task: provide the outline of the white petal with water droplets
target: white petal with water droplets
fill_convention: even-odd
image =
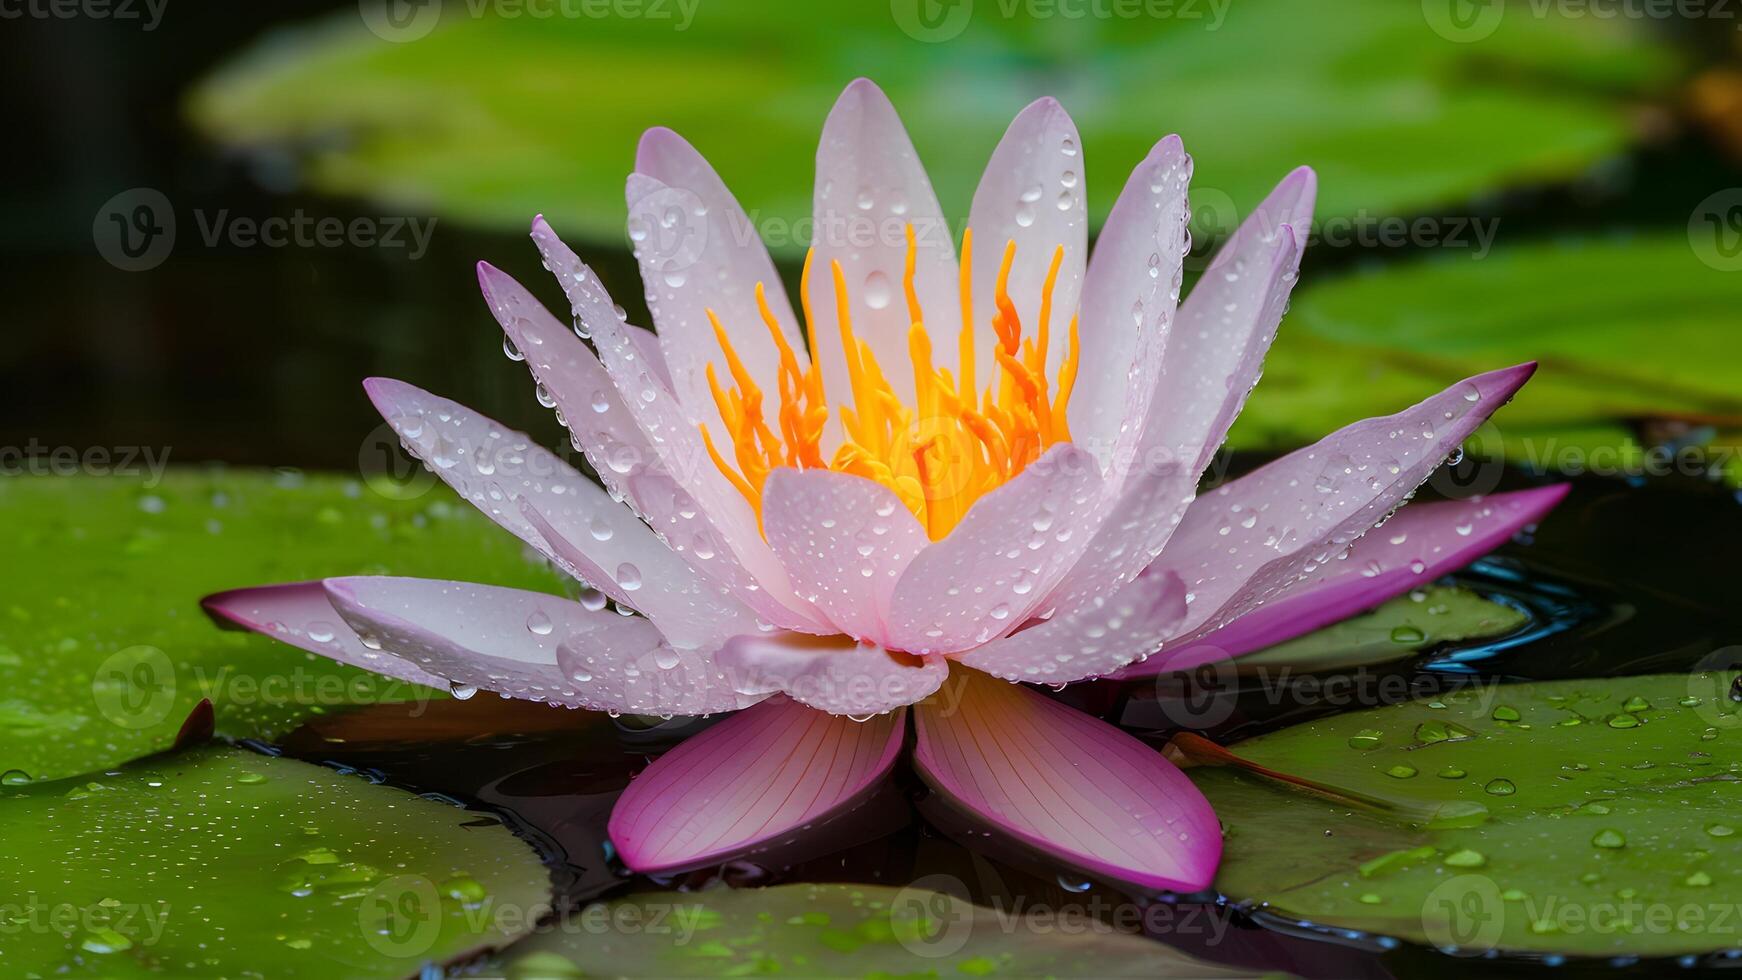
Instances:
[[[813,353],[821,365],[827,390],[839,400],[849,389],[830,263],[840,262],[850,299],[850,314],[856,336],[869,346],[898,397],[905,403],[913,403],[913,382],[908,359],[907,336],[911,325],[903,291],[906,244],[904,227],[913,224],[917,243],[915,288],[933,337],[955,335],[948,327],[960,324],[958,270],[952,237],[925,171],[893,106],[877,86],[862,77],[846,87],[824,124],[818,151],[813,216],[813,261],[809,296]],[[839,425],[826,427],[825,455],[839,442]],[[940,353],[953,344],[937,343]]]
[[[1139,462],[1178,458],[1199,475],[1219,447],[1259,377],[1261,366],[1285,311],[1311,226],[1317,176],[1304,166],[1286,177],[1224,243],[1180,307],[1162,366],[1162,374],[1139,453]]]
[[[1015,241],[1016,249],[1008,281],[1010,296],[1028,336],[1035,336],[1044,283],[1057,247],[1065,248],[1052,298],[1046,377],[1055,381],[1068,347],[1068,327],[1077,310],[1088,253],[1083,154],[1077,129],[1062,106],[1050,97],[1028,105],[1012,122],[989,161],[974,196],[969,222],[976,243],[972,270],[978,379],[991,379],[996,336],[990,325],[1001,258],[1007,242]],[[954,350],[953,338],[933,336],[939,347]]]
[[[925,654],[958,652],[1005,634],[1022,624],[1084,553],[1103,507],[1098,466],[1088,453],[1068,444],[1056,445],[1010,481],[979,499],[949,535],[920,552],[897,583],[888,621],[895,648]]]
[[[1097,599],[1077,612],[1035,624],[1011,636],[989,643],[956,658],[963,664],[1010,681],[1062,684],[1112,673],[1159,650],[1186,616],[1185,587],[1176,575],[1166,573],[1145,574],[1110,597]]]
[[[1085,272],[1080,326],[1081,348],[1078,381],[1068,412],[1073,441],[1091,450],[1108,469],[1108,493],[1116,493],[1123,486],[1147,416],[1181,289],[1184,253],[1189,249],[1187,194],[1192,172],[1191,160],[1177,135],[1162,139],[1133,171],[1101,231]]]
[[[665,463],[647,439],[607,371],[587,345],[554,318],[519,283],[486,263],[479,263],[480,284],[494,314],[541,385],[552,395],[566,426],[612,496],[627,501],[660,538],[689,565],[723,587],[769,622],[784,622],[793,615],[771,596],[721,543],[722,535],[708,515],[668,472]],[[651,365],[648,353],[637,346],[639,363]],[[625,332],[633,339],[638,332],[632,328]]]
[[[1218,627],[1253,609],[1286,586],[1340,556],[1357,539],[1393,512],[1472,431],[1512,396],[1534,371],[1534,362],[1469,378],[1399,414],[1360,421],[1201,496],[1192,504],[1160,560],[1160,568],[1180,573],[1192,597],[1184,633]]]
[[[862,719],[919,701],[935,692],[949,674],[948,662],[940,657],[918,657],[889,651],[873,643],[856,643],[844,637],[817,637],[793,632],[763,636],[740,636],[728,642],[718,654],[718,661],[738,691],[751,696],[779,691],[808,706],[834,714],[847,715]]]
[[[713,661],[713,652],[673,650],[648,621],[602,610],[591,611],[577,603],[545,594],[469,583],[394,577],[328,578],[323,585],[335,609],[358,634],[371,643],[455,684],[552,704],[622,712],[689,715],[734,710],[760,699],[736,693]]]
[[[587,583],[626,604],[635,604],[610,573],[622,563],[659,562],[669,550],[627,509],[567,464],[525,436],[452,401],[392,379],[371,378],[364,385],[374,404],[410,451],[475,507]],[[540,509],[585,527],[597,523],[613,532],[584,549],[593,565],[584,569],[562,559],[521,513],[518,499],[532,500]]]
[[[765,393],[777,390],[778,352],[760,314],[755,297],[756,284],[764,283],[768,304],[797,355],[803,359],[805,350],[789,303],[774,266],[754,226],[710,164],[677,133],[657,127],[645,133],[638,148],[635,173],[626,180],[629,238],[640,266],[645,294],[676,395],[694,417],[708,424],[712,432],[725,432],[706,380],[705,367],[712,361],[723,380],[726,376],[724,356],[707,315],[710,309],[718,316],[744,366]]]
[[[887,645],[891,638],[886,624],[895,584],[914,558],[930,541],[915,517],[890,490],[873,481],[845,473],[780,468],[769,474],[764,490],[764,525],[767,539],[782,560],[801,596],[815,604],[842,632],[856,638]]]
[[[591,329],[601,359],[632,417],[670,475],[719,530],[721,547],[730,549],[737,560],[786,612],[774,625],[806,631],[830,631],[825,619],[794,593],[783,568],[762,537],[755,511],[710,460],[695,421],[650,372],[647,364],[627,337],[627,325],[596,277],[541,218],[534,222],[532,237],[566,293],[576,315]]]

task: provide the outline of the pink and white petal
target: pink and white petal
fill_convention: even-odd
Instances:
[[[1111,506],[1080,560],[1068,571],[1045,602],[1038,607],[1041,614],[1050,617],[1069,615],[1084,610],[1114,594],[1133,580],[1160,556],[1195,496],[1197,476],[1179,462],[1162,464],[1130,481],[1123,492]]]
[[[556,456],[535,444],[533,440],[457,403],[391,378],[368,378],[363,384],[374,405],[413,455],[474,506],[579,579],[626,605],[634,605],[608,571],[623,562],[654,561],[667,548],[628,510]],[[523,498],[589,523],[596,521],[614,532],[609,546],[589,550],[594,564],[585,570],[565,561],[524,517],[517,502]]]
[[[673,647],[689,649],[716,649],[730,637],[758,629],[755,614],[712,581],[706,579],[668,550],[660,560],[646,564],[624,562],[608,572],[631,599],[630,605],[647,617]],[[574,539],[573,518],[550,516],[528,501],[522,501],[523,513],[560,557],[584,569],[589,556]],[[589,545],[596,544],[599,530],[592,530],[587,538]]]
[[[647,328],[632,325],[628,332],[630,343],[646,361],[655,378],[660,381],[666,391],[673,391],[674,387],[657,334]]]
[[[1120,674],[1122,678],[1147,676],[1166,671],[1182,670],[1255,651],[1310,632],[1362,612],[1467,565],[1504,543],[1521,529],[1539,521],[1563,499],[1571,486],[1564,484],[1459,501],[1411,503],[1355,543],[1343,559],[1330,562],[1281,591],[1254,610],[1224,626],[1170,640],[1155,657]]]
[[[661,385],[629,336],[631,331],[597,277],[558,237],[541,216],[533,222],[532,236],[543,257],[563,287],[574,311],[593,336],[603,363],[629,413],[669,474],[719,532],[718,547],[728,549],[734,558],[779,605],[779,609],[756,608],[776,626],[812,632],[832,632],[825,619],[794,593],[783,568],[763,538],[755,511],[710,460],[695,421],[683,406]]]
[[[1177,135],[1162,139],[1133,171],[1098,236],[1086,270],[1081,303],[1079,383],[1067,412],[1074,441],[1092,450],[1108,469],[1110,494],[1122,487],[1148,414],[1180,292],[1189,213],[1188,196],[1192,165]]]
[[[646,131],[637,150],[636,171],[626,182],[629,234],[675,394],[695,416],[716,431],[724,431],[704,373],[708,362],[714,362],[724,377],[725,360],[708,315],[710,310],[719,318],[744,366],[765,393],[777,390],[779,353],[765,325],[756,300],[756,286],[763,283],[769,307],[796,353],[804,350],[795,319],[773,263],[754,226],[713,168],[688,142],[670,129],[656,128]]]
[[[1363,534],[1389,516],[1493,412],[1505,404],[1536,370],[1533,362],[1472,377],[1398,414],[1361,421],[1196,498],[1160,559],[1161,568],[1179,573],[1193,594],[1184,631],[1191,634],[1228,624],[1343,552]]]
[[[817,156],[810,300],[812,356],[820,361],[827,390],[840,393],[849,391],[831,264],[839,261],[850,300],[849,311],[855,335],[869,346],[898,397],[911,405],[913,394],[907,339],[911,323],[903,292],[906,244],[903,226],[911,224],[917,237],[915,291],[934,338],[955,333],[944,326],[959,324],[959,281],[953,239],[926,173],[892,104],[875,84],[861,77],[848,85],[825,120]],[[829,426],[827,439],[839,441],[838,426]],[[940,351],[953,345],[938,343]]]
[[[1067,111],[1050,96],[1030,104],[1015,117],[992,155],[973,198],[969,223],[976,241],[972,280],[973,308],[975,312],[976,365],[980,380],[995,377],[994,348],[997,336],[990,326],[1001,257],[1008,241],[1017,245],[1008,281],[1010,296],[1029,336],[1035,336],[1044,283],[1056,250],[1062,245],[1064,252],[1052,297],[1046,376],[1055,380],[1068,348],[1068,326],[1077,310],[1088,255],[1083,156],[1079,134]]]
[[[769,474],[763,489],[764,536],[780,558],[799,594],[820,609],[839,630],[855,639],[888,644],[887,617],[895,585],[914,557],[930,544],[928,536],[915,517],[890,490],[873,481],[845,473],[781,468]]]
[[[479,281],[492,310],[541,385],[554,399],[575,441],[612,495],[626,501],[672,551],[705,576],[729,590],[740,601],[773,623],[790,616],[720,544],[720,531],[670,475],[592,350],[553,316],[515,280],[486,263],[478,263]],[[639,348],[644,364],[659,356]],[[626,331],[631,340],[648,333],[632,328]]]
[[[1180,308],[1162,366],[1162,376],[1139,453],[1139,462],[1179,459],[1200,475],[1222,442],[1255,384],[1297,278],[1301,255],[1310,230],[1317,178],[1311,168],[1301,167],[1284,179],[1221,247]]]
[[[955,653],[983,644],[1020,626],[1083,554],[1104,511],[1099,468],[1092,455],[1073,445],[1057,444],[1011,480],[976,501],[953,530],[914,558],[896,584],[887,621],[894,647],[919,654]]]
[[[507,696],[567,706],[624,712],[689,715],[735,710],[759,699],[734,692],[708,652],[673,650],[649,621],[603,610],[590,610],[574,602],[547,594],[469,583],[398,577],[331,578],[322,583],[334,608],[360,637],[455,685],[488,690]]]
[[[915,707],[917,742],[913,757],[920,777],[952,803],[979,816],[1024,843],[1095,876],[1149,888],[1195,892],[1210,885],[1220,858],[1223,838],[1214,812],[1189,779],[1158,752],[1115,727],[1022,687],[963,669],[959,704],[935,697]]]
[[[748,855],[852,808],[874,790],[892,769],[905,735],[904,710],[859,722],[805,707],[777,696],[721,722],[669,750],[632,781],[615,804],[607,831],[623,861],[640,873],[669,873],[697,868]]]
[[[427,671],[412,662],[367,646],[331,604],[320,580],[229,590],[204,597],[200,603],[208,614],[223,622],[251,630],[335,661],[415,684],[446,689],[450,681]]]
[[[1158,650],[1184,619],[1186,610],[1184,583],[1170,572],[1142,575],[1109,598],[1099,599],[1080,611],[1038,622],[1002,640],[996,640],[955,658],[960,663],[1008,681],[1058,684],[1110,675]]]
[[[882,713],[915,702],[936,692],[948,674],[948,662],[940,657],[922,657],[892,652],[874,644],[855,642],[845,636],[823,637],[790,632],[764,635],[744,635],[728,641],[716,658],[738,691],[751,695],[781,692],[814,709],[861,718]]]

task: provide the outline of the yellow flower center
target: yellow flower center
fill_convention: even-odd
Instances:
[[[764,416],[763,394],[744,367],[713,310],[707,311],[733,382],[730,391],[722,386],[711,362],[706,379],[731,440],[736,467],[722,456],[704,424],[700,433],[716,465],[761,515],[761,490],[768,473],[778,467],[830,469],[866,477],[888,487],[919,520],[932,540],[945,537],[977,499],[1014,477],[1050,446],[1070,440],[1066,414],[1079,359],[1078,323],[1073,314],[1054,395],[1046,375],[1052,296],[1064,253],[1062,244],[1055,250],[1042,290],[1035,337],[1026,338],[1007,287],[1016,244],[1007,242],[997,278],[990,325],[997,338],[992,383],[977,394],[971,273],[972,231],[964,232],[960,269],[962,327],[958,340],[960,379],[932,364],[932,346],[915,288],[916,240],[909,224],[903,282],[910,322],[908,341],[916,403],[909,407],[896,395],[868,344],[856,337],[851,324],[849,296],[840,262],[831,263],[838,322],[850,386],[851,405],[838,406],[845,439],[829,460],[823,457],[820,442],[830,411],[817,358],[803,372],[768,305],[762,282],[755,287],[761,316],[779,351],[779,406],[772,422]],[[801,288],[807,335],[814,336],[809,287],[814,249],[806,257]]]

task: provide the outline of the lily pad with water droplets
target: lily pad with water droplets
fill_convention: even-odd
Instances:
[[[532,927],[549,902],[549,875],[536,853],[494,819],[305,763],[222,747],[136,761],[122,770],[0,791],[0,839],[6,840],[7,858],[0,867],[0,974],[8,976],[145,976],[401,977],[416,974],[423,965],[505,942]]]
[[[1297,638],[1240,657],[1235,663],[1239,670],[1287,668],[1325,670],[1364,666],[1402,659],[1443,643],[1499,637],[1515,630],[1530,618],[1524,612],[1460,587],[1434,586],[1391,599],[1370,611]]]
[[[1257,976],[1254,972],[1206,963],[1153,940],[1118,932],[1090,917],[1048,919],[1037,926],[1019,910],[997,910],[971,904],[964,898],[918,886],[903,888],[837,884],[796,884],[768,888],[680,893],[639,894],[581,909],[562,926],[523,941],[501,955],[460,974],[524,979],[596,976],[603,964],[617,977],[854,976],[1176,977],[1221,978]]]
[[[1248,762],[1343,791],[1349,798],[1329,799],[1231,768],[1193,768],[1190,773],[1224,822],[1228,841],[1215,887],[1237,902],[1261,905],[1288,920],[1396,937],[1475,955],[1493,950],[1560,955],[1666,957],[1742,948],[1742,919],[1734,914],[1742,873],[1742,709],[1729,695],[1738,674],[1728,671],[1466,687],[1446,696],[1329,717],[1235,744],[1230,752]]]
[[[1738,294],[1735,274],[1703,263],[1685,234],[1510,245],[1504,241],[1479,261],[1458,252],[1304,283],[1266,361],[1267,371],[1230,438],[1238,446],[1296,446],[1357,418],[1388,413],[1440,390],[1446,379],[1535,358],[1543,366],[1494,425],[1485,426],[1468,442],[1472,453],[1508,457],[1535,472],[1646,474],[1672,468],[1670,458],[1651,459],[1627,420],[1658,419],[1662,442],[1742,447],[1742,361],[1734,356],[1733,324]],[[1742,467],[1729,455],[1732,477],[1742,482]]]
[[[0,480],[0,552],[7,556],[4,594],[0,596],[0,771],[10,781],[63,777],[111,766],[173,745],[179,726],[202,697],[212,699],[219,734],[264,738],[290,729],[302,718],[360,703],[427,698],[436,693],[341,665],[259,636],[216,629],[199,608],[200,596],[225,589],[346,574],[399,574],[462,579],[557,591],[560,579],[526,559],[522,545],[432,480],[380,484],[383,494],[354,479],[286,473],[171,470],[159,484],[142,478],[16,477]]]
[[[1225,230],[1293,167],[1311,163],[1321,174],[1319,215],[1339,219],[1344,237],[1371,231],[1374,214],[1409,213],[1516,182],[1570,178],[1630,143],[1643,128],[1631,103],[1664,91],[1678,71],[1670,49],[1633,19],[1481,13],[1473,27],[1448,18],[1449,3],[1344,0],[1335,17],[1295,0],[1173,4],[1165,16],[1039,16],[1008,4],[816,3],[809,0],[718,0],[658,5],[665,16],[541,16],[455,2],[392,21],[354,9],[293,32],[279,32],[203,81],[188,101],[194,123],[225,144],[254,151],[276,183],[297,176],[320,189],[516,231],[541,212],[567,233],[615,244],[624,242],[624,183],[640,132],[656,124],[675,128],[708,156],[779,255],[797,256],[808,241],[816,144],[824,116],[846,81],[867,74],[886,89],[908,126],[947,214],[963,216],[994,144],[1022,104],[1056,95],[1075,118],[1083,137],[1091,220],[1104,217],[1128,174],[1158,138],[1177,131],[1197,161],[1196,228],[1201,236]]]

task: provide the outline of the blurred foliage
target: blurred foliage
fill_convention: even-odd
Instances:
[[[623,243],[623,186],[640,132],[653,124],[675,127],[707,155],[782,255],[796,253],[791,222],[809,215],[817,135],[829,107],[847,80],[865,74],[884,86],[903,115],[948,214],[963,216],[989,153],[1015,111],[1042,94],[1060,97],[1084,133],[1091,219],[1104,216],[1129,170],[1161,136],[1178,131],[1195,158],[1199,233],[1221,232],[1291,168],[1309,162],[1322,174],[1320,216],[1408,213],[1510,184],[1566,178],[1628,145],[1637,128],[1629,100],[1662,93],[1681,71],[1672,50],[1626,19],[1507,16],[1478,44],[1454,43],[1412,1],[1346,0],[1331,8],[1289,0],[1181,4],[1174,17],[1033,17],[1022,8],[983,2],[961,26],[903,34],[902,3],[710,0],[686,24],[674,3],[665,17],[541,17],[453,0],[427,35],[392,43],[372,34],[355,11],[269,37],[207,78],[186,104],[195,124],[223,144],[252,149],[281,175],[286,160],[314,187],[518,231],[537,212],[582,239]]]
[[[292,728],[300,718],[356,704],[447,696],[345,666],[256,634],[218,630],[197,605],[202,595],[234,588],[353,574],[394,574],[470,580],[559,592],[558,576],[525,560],[523,546],[441,486],[409,481],[404,501],[378,494],[352,479],[284,473],[171,470],[159,485],[127,478],[16,477],[0,480],[0,547],[13,567],[31,571],[10,576],[0,616],[0,770],[19,778],[50,779],[101,769],[173,745],[179,726],[203,697],[214,701],[218,732],[238,737],[270,737]]]
[[[1402,409],[1467,375],[1536,358],[1543,367],[1515,400],[1472,440],[1472,448],[1506,456],[1536,471],[1578,472],[1595,467],[1639,467],[1653,446],[1713,444],[1726,451],[1713,459],[1740,474],[1733,451],[1742,441],[1742,362],[1736,356],[1735,324],[1742,287],[1735,274],[1703,264],[1682,234],[1553,241],[1498,249],[1483,257],[1454,253],[1303,284],[1266,363],[1266,374],[1231,437],[1238,447],[1302,445],[1352,420]]]

